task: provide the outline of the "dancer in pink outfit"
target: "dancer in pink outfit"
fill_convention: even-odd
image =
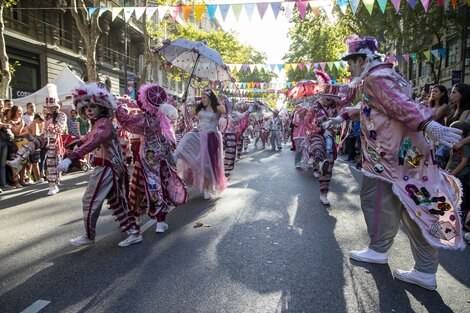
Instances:
[[[223,145],[222,136],[218,129],[218,122],[221,115],[225,113],[225,107],[220,104],[215,94],[212,90],[208,89],[202,92],[202,102],[192,106],[190,112],[190,116],[196,116],[198,121],[198,127],[185,134],[176,148],[175,155],[178,161],[178,167],[185,182],[195,187],[204,193],[204,199],[212,199],[213,193],[221,193],[227,186],[227,180],[224,174],[223,153]]]

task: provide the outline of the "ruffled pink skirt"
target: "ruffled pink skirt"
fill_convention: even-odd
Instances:
[[[195,130],[185,134],[177,146],[175,153],[177,160],[178,171],[185,182],[189,185],[194,187],[200,191],[206,189],[214,193],[219,193],[226,189],[227,185],[227,180],[224,174],[223,155],[223,144],[221,132],[204,132]]]

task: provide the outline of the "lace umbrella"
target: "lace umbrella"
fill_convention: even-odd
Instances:
[[[163,42],[163,46],[157,49],[156,53],[160,55],[170,64],[190,73],[190,77],[182,100],[185,102],[188,90],[191,80],[195,77],[215,82],[230,81],[234,82],[235,80],[228,71],[228,67],[224,64],[220,53],[207,45],[206,41],[194,41],[183,38],[181,38],[171,41],[167,40]]]

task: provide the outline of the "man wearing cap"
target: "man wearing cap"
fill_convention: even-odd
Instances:
[[[368,248],[361,251],[350,251],[350,258],[357,261],[384,264],[388,263],[388,252],[398,231],[401,222],[409,239],[415,266],[409,271],[395,269],[393,275],[397,279],[420,286],[429,290],[436,290],[436,275],[438,264],[438,248],[463,249],[465,244],[462,238],[459,214],[459,204],[461,197],[458,179],[440,170],[435,161],[433,145],[437,142],[451,146],[460,140],[460,131],[445,127],[434,121],[432,110],[414,102],[411,97],[411,88],[407,81],[392,68],[392,64],[381,62],[376,39],[371,37],[348,36],[345,41],[350,51],[342,59],[347,62],[353,79],[350,85],[355,86],[363,82],[363,99],[359,105],[349,109],[341,115],[327,122],[325,127],[348,118],[360,116],[362,148],[362,170],[364,174],[360,193],[362,210],[364,215],[370,240]]]

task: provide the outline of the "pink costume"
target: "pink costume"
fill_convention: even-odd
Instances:
[[[422,230],[423,235],[432,246],[446,248],[464,248],[464,243],[461,235],[461,226],[458,211],[461,194],[458,182],[456,178],[439,169],[434,157],[434,152],[422,133],[418,131],[422,123],[432,118],[433,112],[430,108],[418,105],[410,99],[411,89],[408,84],[401,76],[391,69],[392,64],[379,64],[372,67],[364,80],[364,93],[361,105],[361,133],[364,175],[384,181],[393,185],[393,191],[404,205],[410,216]],[[401,92],[407,86],[408,95]]]
[[[201,191],[205,190],[205,180],[208,185],[207,189],[211,192],[222,192],[227,186],[227,181],[224,175],[223,152],[223,145],[222,136],[218,129],[219,114],[201,109],[197,114],[198,124],[197,128],[185,134],[176,148],[175,155],[178,160],[178,166],[184,180],[189,184]]]
[[[86,105],[95,104],[105,108],[107,112],[103,115],[91,120],[92,126],[90,132],[81,138],[76,148],[68,157],[71,162],[80,160],[89,153],[93,152],[93,159],[92,163],[95,168],[90,175],[88,185],[82,200],[83,204],[84,221],[86,232],[86,237],[73,239],[71,243],[75,245],[81,245],[93,242],[96,235],[96,225],[104,200],[106,199],[120,228],[123,232],[128,231],[138,234],[139,228],[134,219],[129,213],[127,197],[128,177],[127,168],[123,160],[115,128],[110,118],[116,107],[113,95],[107,90],[105,85],[98,83],[87,83],[76,89],[74,93],[74,103],[77,107],[78,112],[83,116]],[[66,158],[61,164],[66,162]]]
[[[116,117],[122,128],[132,133],[141,135],[141,140],[138,159],[132,176],[143,177],[144,191],[138,197],[146,204],[148,216],[160,222],[164,221],[167,214],[174,206],[186,202],[187,198],[186,186],[173,167],[171,154],[176,142],[170,119],[163,114],[159,109],[162,104],[167,102],[167,95],[163,88],[155,84],[145,84],[138,90],[138,104],[144,113],[136,115],[130,115],[127,110],[126,102],[121,102],[116,113]],[[139,205],[136,200],[137,194],[130,195],[134,197],[134,216],[143,213],[137,209]],[[135,191],[139,190],[135,185],[131,187]]]

